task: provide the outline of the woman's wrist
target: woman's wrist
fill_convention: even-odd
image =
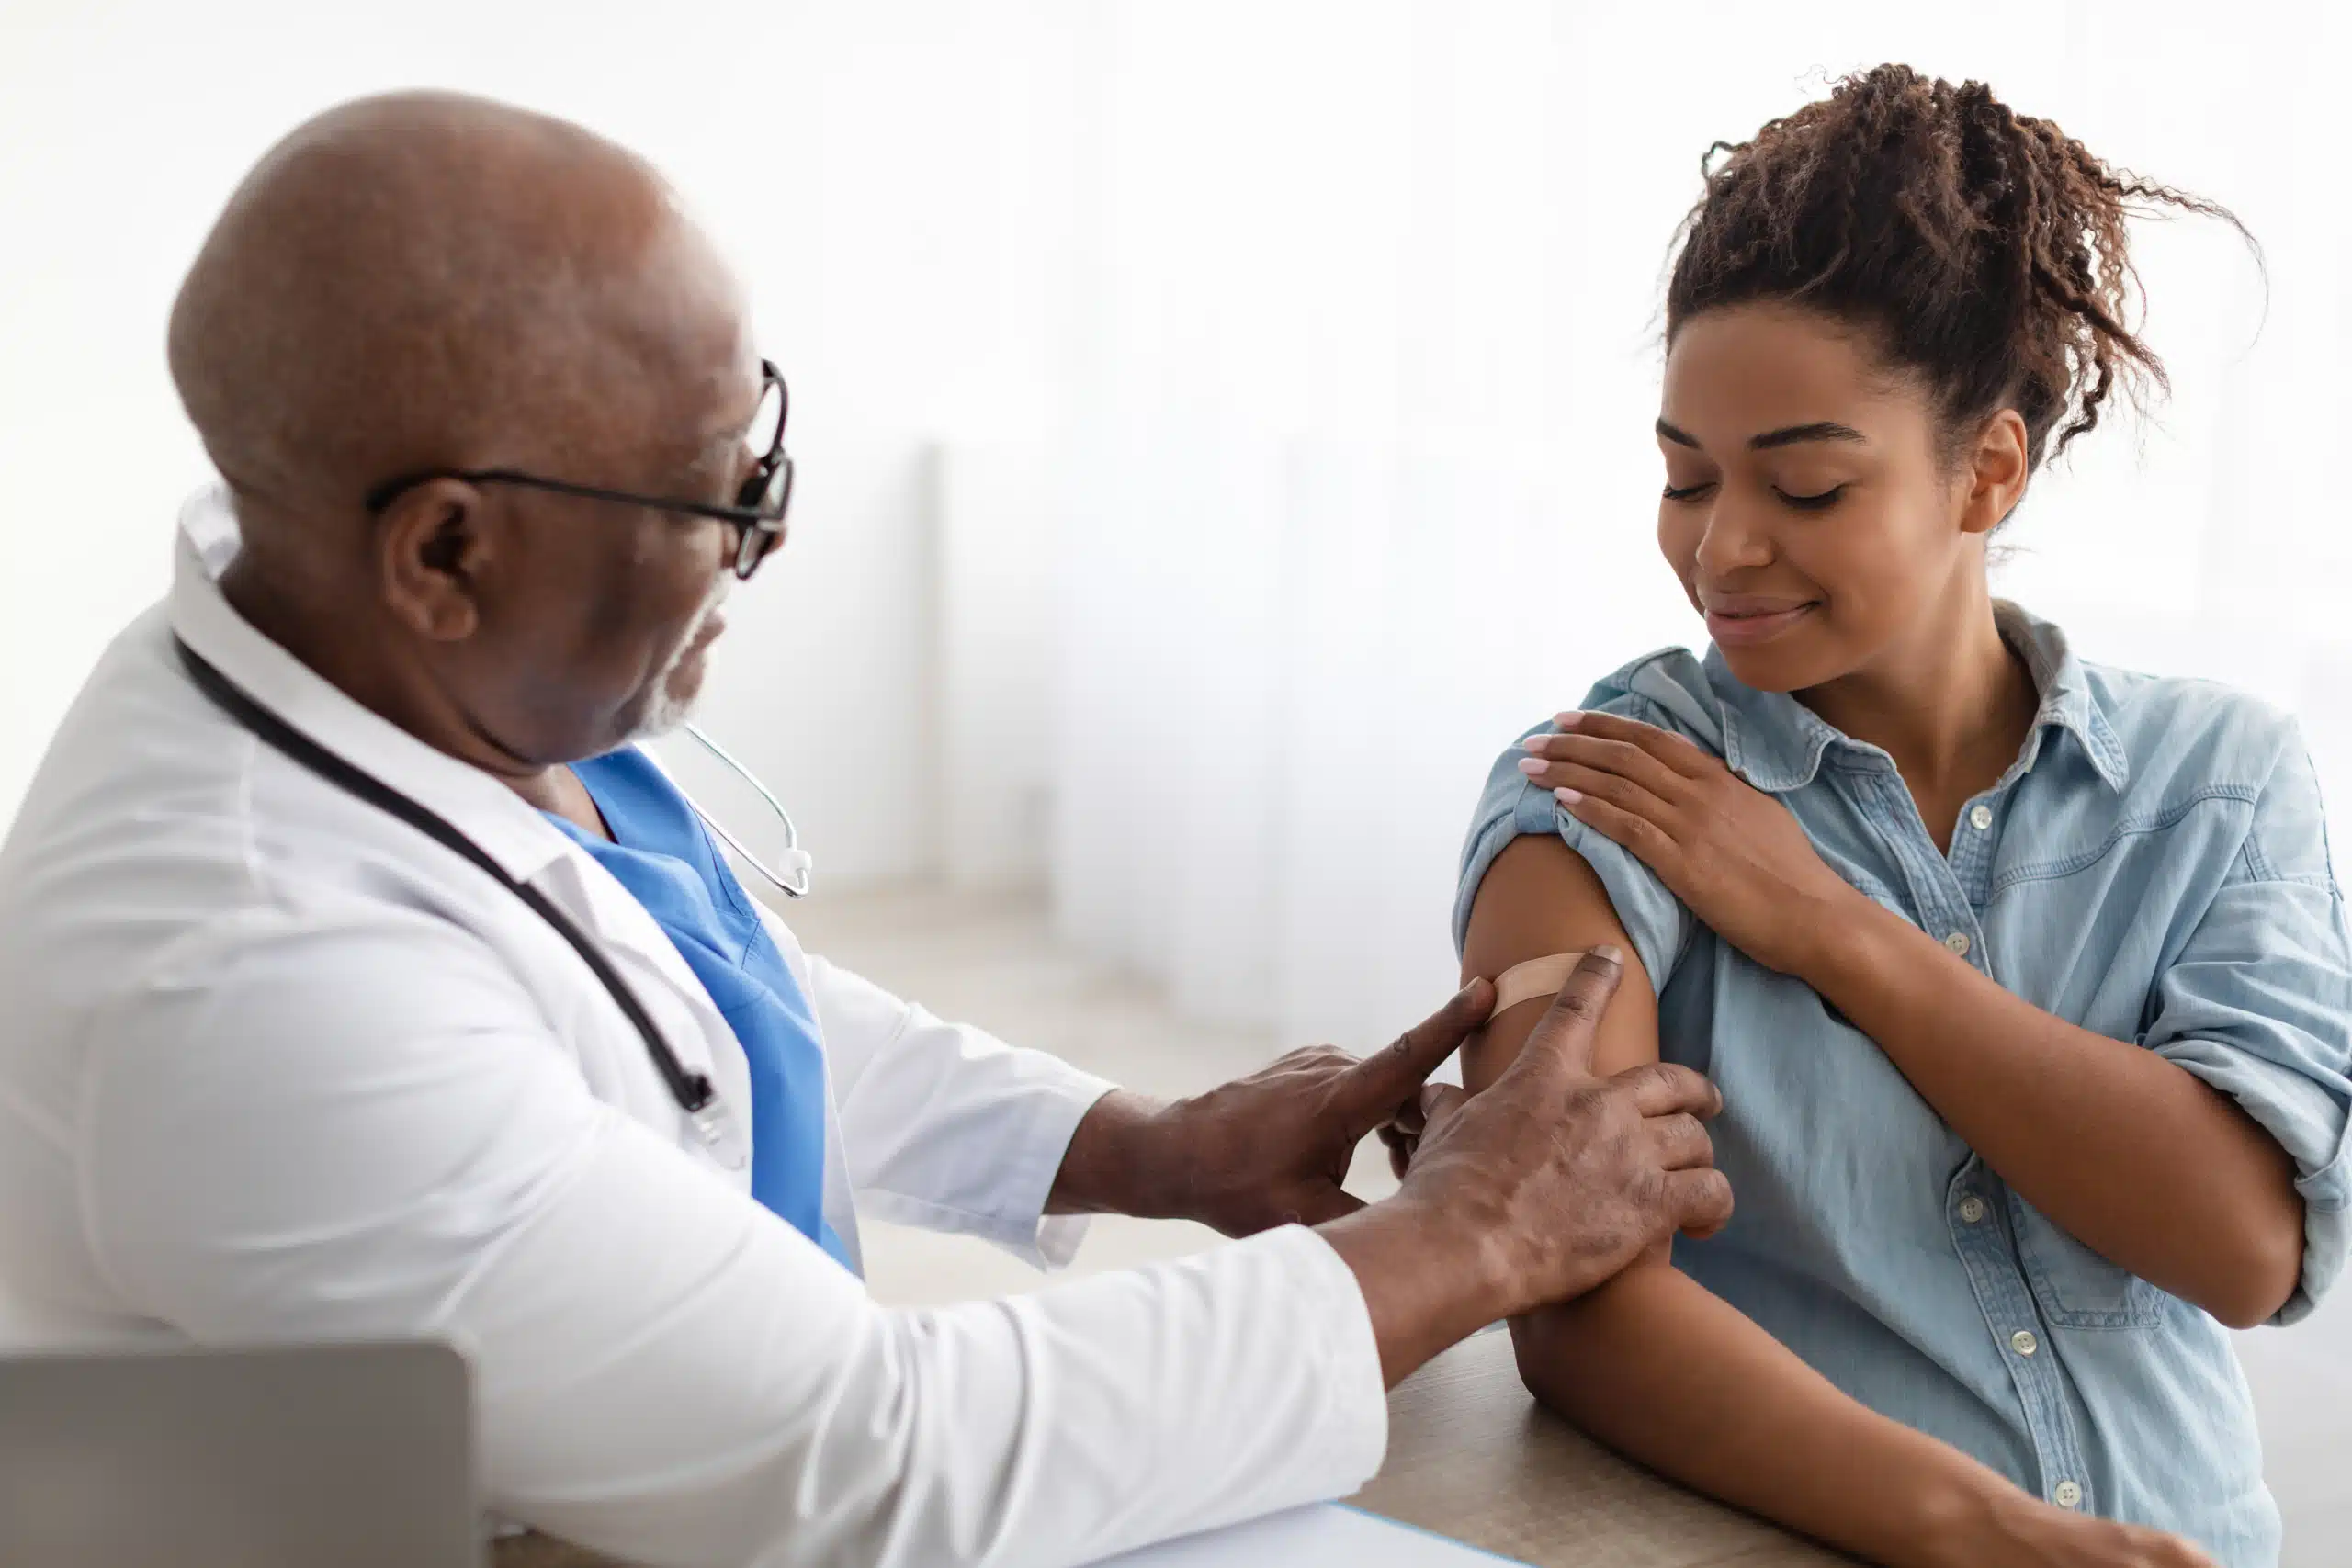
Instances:
[[[1885,976],[1895,973],[1905,957],[1905,943],[1919,941],[1919,929],[1860,889],[1839,884],[1840,893],[1796,918],[1804,924],[1806,961],[1796,976],[1853,1019],[1865,1012]]]
[[[2119,1528],[2092,1517],[2052,1505],[2002,1480],[1947,1510],[1938,1525],[1922,1535],[1916,1568],[1977,1568],[1989,1563],[2025,1565],[2079,1561],[2085,1535]],[[2133,1556],[2129,1561],[2154,1561]]]
[[[1837,878],[1834,886],[1790,915],[1791,935],[1798,957],[1792,972],[1826,998],[1838,1000],[1838,992],[1850,989],[1860,977],[1884,963],[1884,919],[1900,919],[1860,890]]]
[[[2000,1521],[2019,1504],[2032,1506],[2033,1500],[2004,1480],[1988,1472],[1981,1476],[1945,1479],[1917,1499],[1916,1517],[1905,1531],[1906,1541],[1902,1557],[1889,1555],[1885,1561],[1898,1568],[1979,1568],[1985,1563],[2008,1561],[1996,1544],[2011,1541],[2014,1533],[2002,1528]]]
[[[1954,1450],[1943,1450],[1929,1472],[1901,1496],[1898,1514],[1879,1541],[1854,1543],[1871,1559],[1893,1568],[1984,1568],[1987,1564],[2040,1561],[2023,1550],[2054,1520],[2042,1517],[2060,1513],[1995,1472]]]

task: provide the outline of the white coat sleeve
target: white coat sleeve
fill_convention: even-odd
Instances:
[[[1375,1468],[1386,1438],[1378,1356],[1353,1276],[1317,1235],[1294,1227],[1157,1268],[1098,1276],[1015,1299],[933,1310],[885,1311],[808,1240],[645,1128],[594,1099],[520,987],[486,949],[439,921],[376,905],[345,917],[248,917],[181,952],[103,1019],[83,1088],[83,1213],[97,1258],[127,1300],[201,1343],[270,1342],[420,1335],[451,1339],[475,1366],[485,1502],[499,1512],[601,1551],[650,1564],[1061,1565],[1353,1488]]]
[[[1046,1218],[1042,1213],[1078,1123],[1112,1084],[1046,1053],[1014,1047],[973,1026],[951,1023],[818,955],[807,954],[771,912],[769,929],[809,989],[823,1034],[851,1184],[860,1213],[897,1224],[983,1236],[1039,1267],[1066,1265],[1082,1239],[1086,1221],[1078,1215]]]

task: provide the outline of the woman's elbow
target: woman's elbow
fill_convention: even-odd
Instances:
[[[1611,1358],[1611,1341],[1640,1331],[1645,1286],[1635,1282],[1658,1270],[1672,1271],[1669,1247],[1662,1246],[1618,1275],[1578,1298],[1513,1319],[1510,1325],[1516,1365],[1523,1386],[1538,1403],[1558,1414],[1576,1417],[1578,1392],[1588,1388],[1597,1369],[1584,1364],[1590,1357]]]
[[[2261,1326],[2274,1319],[2291,1299],[2301,1281],[2305,1240],[2300,1202],[2291,1215],[2274,1216],[2260,1224],[2246,1225],[2229,1249],[2226,1266],[2210,1290],[2201,1292],[2197,1303],[2228,1328],[2242,1330]]]

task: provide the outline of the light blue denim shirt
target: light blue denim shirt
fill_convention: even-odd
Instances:
[[[1926,1103],[1883,1055],[1802,981],[1766,971],[1705,929],[1635,858],[1569,817],[1518,772],[1516,749],[1496,762],[1468,838],[1455,919],[1457,942],[1485,870],[1515,835],[1557,833],[1595,867],[1658,991],[1662,1055],[1711,1075],[1725,1097],[1715,1148],[1736,1192],[1736,1217],[1716,1239],[1676,1242],[1674,1262],[1868,1405],[1961,1448],[2045,1499],[2184,1533],[2232,1568],[2273,1568],[2280,1550],[2278,1511],[2264,1484],[2250,1396],[2223,1327],[2202,1311],[2105,1261],[2011,1191]],[[2054,627],[2001,605],[2003,636],[2028,661],[2041,704],[2019,758],[1992,787],[1962,807],[1948,854],[1936,849],[1887,753],[1847,738],[1789,696],[1746,688],[1714,652],[1661,651],[1596,686],[1584,705],[1679,731],[1791,807],[1828,865],[2009,989],[2064,1020],[2161,1054],[2235,1099],[2293,1155],[2308,1219],[2303,1280],[2279,1320],[2303,1316],[2346,1262],[2352,1177],[2346,1129],[2352,1086],[2352,959],[2312,766],[2291,720],[2230,689],[2085,666]]]

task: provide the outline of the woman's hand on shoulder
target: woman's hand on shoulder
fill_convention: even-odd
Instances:
[[[1786,807],[1733,774],[1724,762],[1682,737],[1647,724],[1606,714],[1569,713],[1559,716],[1560,733],[1529,737],[1521,768],[1533,782],[1551,789],[1567,813],[1642,860],[1702,923],[1765,966],[1809,979],[1831,922],[1868,900],[1827,866]]]

